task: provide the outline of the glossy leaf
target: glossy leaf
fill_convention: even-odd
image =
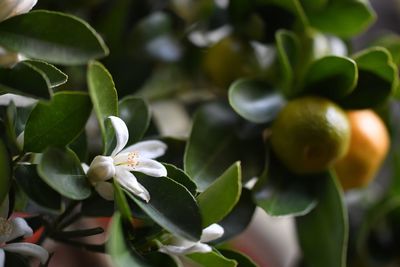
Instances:
[[[43,71],[31,64],[25,61],[16,64],[13,68],[0,68],[0,93],[11,93],[23,95],[35,98],[44,99],[50,99],[52,94],[50,81]]]
[[[126,124],[128,128],[129,132],[129,139],[127,145],[134,144],[142,139],[146,131],[149,126],[151,117],[150,110],[148,105],[143,99],[130,96],[121,100],[119,104],[119,113],[120,117]]]
[[[342,267],[346,266],[346,255],[348,235],[348,221],[346,208],[343,202],[343,196],[335,177],[331,175],[323,183],[319,190],[319,202],[315,209],[306,215],[296,219],[297,228],[299,240],[307,266],[312,267],[318,267],[322,266],[331,267]]]
[[[41,179],[42,178],[38,175],[36,165],[23,165],[21,164],[16,167],[14,171],[14,175],[18,184],[27,195],[33,201],[40,206],[54,210],[61,210],[61,196]]]
[[[79,64],[85,64],[91,59],[102,57],[108,54],[108,50],[100,36],[85,22],[74,16],[57,12],[40,10],[41,11],[34,11],[7,19],[0,23],[0,45],[10,50],[19,52],[28,57],[42,60],[58,64],[64,64],[68,65]]]
[[[188,258],[196,264],[199,264],[200,266],[207,267],[217,267],[215,266],[222,267],[236,267],[237,263],[233,260],[228,259],[226,258],[222,255],[214,251],[207,253],[196,253],[190,254],[186,256]]]
[[[393,62],[390,54],[386,49],[378,47],[374,47],[369,49],[365,50],[354,56],[356,62],[359,70],[358,84],[351,94],[347,96],[342,100],[338,102],[347,109],[362,109],[375,107],[385,102],[394,92],[398,84],[398,70],[396,66]]]
[[[88,67],[87,80],[89,91],[90,97],[92,101],[94,110],[96,114],[100,127],[103,138],[103,150],[106,151],[109,147],[111,141],[107,139],[107,134],[106,130],[105,121],[110,115],[118,116],[118,98],[114,83],[110,73],[107,70],[101,63],[95,61],[90,63]]]
[[[264,146],[260,135],[245,137],[246,133],[245,128],[241,122],[240,118],[230,109],[227,106],[216,103],[212,103],[202,107],[195,115],[191,132],[186,148],[184,159],[184,170],[195,182],[199,192],[203,191],[232,164],[237,161],[241,161],[243,178],[244,179],[258,175],[264,163]],[[207,135],[207,139],[203,138]]]
[[[68,76],[56,67],[50,64],[43,61],[33,60],[27,60],[23,62],[26,63],[40,70],[47,78],[50,84],[50,87],[53,88],[61,85],[67,82],[68,78]]]
[[[334,100],[339,99],[348,94],[353,90],[356,85],[358,76],[357,66],[354,60],[346,57],[332,56],[326,56],[315,61],[308,69],[304,79],[304,85],[303,94],[313,94],[323,96]]]
[[[65,146],[75,139],[83,130],[91,111],[91,104],[89,96],[85,93],[79,92],[66,91],[54,94],[54,96],[51,102],[39,102],[31,112],[25,128],[25,133],[24,150],[32,152],[40,152],[49,146]]]
[[[285,102],[281,94],[280,94],[273,88],[264,82],[253,80],[238,80],[229,87],[229,101],[234,110],[245,119],[257,123],[266,123],[272,121],[283,106]]]
[[[7,195],[10,187],[11,186],[12,172],[11,158],[4,142],[0,137],[0,203],[2,203]]]
[[[350,1],[329,1],[324,7],[314,11],[309,9],[305,11],[311,25],[320,31],[329,33],[346,38],[351,37],[364,31],[375,19],[375,13],[367,1],[352,0]]]
[[[110,233],[108,241],[106,247],[106,249],[116,267],[125,267],[129,266],[142,267],[151,267],[141,257],[128,243],[126,239],[126,235],[124,232],[123,223],[120,213],[115,213],[111,222]]]
[[[143,210],[146,213],[156,222],[161,226],[170,232],[186,239],[195,241],[199,240],[202,230],[200,211],[194,198],[183,186],[168,178],[164,177],[154,178],[156,177],[150,177],[136,173],[135,175],[138,179],[139,183],[143,185],[149,192],[151,197],[149,203],[145,203],[140,199],[128,194]]]
[[[285,30],[279,30],[276,34],[276,47],[278,54],[278,61],[280,66],[282,86],[284,90],[284,94],[287,96],[291,96],[295,94],[292,88],[294,81],[294,69],[299,60],[300,55],[300,42],[297,36],[293,33],[289,31]]]
[[[165,163],[163,164],[166,169],[167,169],[168,177],[169,178],[180,184],[186,188],[194,197],[197,193],[197,189],[196,185],[188,175],[182,170],[178,168],[171,164],[167,164]]]
[[[83,200],[90,196],[91,192],[91,187],[85,174],[81,166],[81,164],[75,153],[68,149],[64,148],[58,148],[50,147],[43,152],[42,158],[38,166],[38,173],[43,180],[45,182],[56,191],[62,195],[71,199],[78,200]]]
[[[241,169],[240,164],[241,163],[237,162],[228,169],[205,190],[197,198],[202,216],[203,220],[203,229],[210,225],[218,222],[224,218],[233,208],[239,200],[241,192]]]
[[[234,260],[238,263],[237,267],[258,267],[258,265],[245,255],[236,251],[224,249],[223,250],[219,249],[219,252],[227,258]]]
[[[326,179],[326,174],[322,174],[302,176],[290,172],[271,152],[267,176],[260,180],[254,189],[255,193],[254,195],[257,205],[265,210],[270,216],[279,216],[286,215],[299,216],[307,214],[316,206],[318,197],[316,191],[316,185],[318,185],[320,180]]]

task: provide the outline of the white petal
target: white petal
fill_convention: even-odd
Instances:
[[[104,181],[109,179],[115,175],[115,172],[114,161],[112,157],[102,156],[96,156],[93,160],[91,164],[87,173],[89,180],[93,183],[100,181]]]
[[[43,264],[47,262],[49,255],[47,251],[43,248],[42,247],[35,244],[29,243],[19,242],[21,243],[16,243],[8,244],[2,248],[4,249],[4,250],[17,253],[28,256],[31,256],[39,258],[41,263]]]
[[[4,200],[1,204],[0,209],[0,217],[5,218],[9,217],[8,216],[9,210],[9,197],[7,194]]]
[[[8,51],[0,47],[0,65],[6,67],[11,67],[17,63],[21,61],[20,58],[20,54],[16,52]],[[19,135],[17,139],[18,144],[20,144],[21,139]],[[23,135],[22,137],[22,142],[23,140]]]
[[[137,144],[132,145],[121,151],[121,153],[132,152],[136,152],[138,153],[140,158],[148,158],[152,159],[164,155],[167,148],[166,144],[160,141],[156,140],[151,140],[147,141],[144,141],[136,143]]]
[[[19,3],[16,8],[15,8],[13,12],[13,16],[16,15],[25,13],[29,11],[36,5],[37,1],[38,0],[21,0],[23,1],[19,1]]]
[[[32,229],[29,226],[23,218],[18,218],[20,217],[16,218],[10,219],[10,222],[12,226],[12,231],[8,237],[7,238],[7,242],[14,239],[18,237],[25,236],[23,237],[31,236],[33,233]]]
[[[5,253],[3,249],[0,249],[0,267],[4,267],[5,263]]]
[[[209,242],[216,239],[220,238],[224,233],[224,228],[221,226],[217,224],[211,224],[211,225],[204,229],[203,229],[200,241],[203,242]]]
[[[14,9],[18,4],[19,3],[14,0],[4,0],[0,1],[0,21],[2,21],[6,19],[12,15]]]
[[[116,174],[115,176],[117,180],[120,184],[122,186],[135,195],[138,196],[147,202],[150,200],[150,195],[148,191],[139,183],[138,182],[135,176],[127,170],[123,169],[125,168],[116,167]]]
[[[111,155],[113,157],[117,154],[124,148],[127,143],[129,138],[129,134],[128,129],[124,121],[118,117],[114,116],[109,116],[108,118],[111,122],[115,132],[116,140],[116,146]]]
[[[89,169],[89,166],[85,163],[81,163],[81,166],[85,173],[86,175]]]
[[[114,200],[114,189],[111,183],[107,182],[99,182],[97,183],[96,184],[95,189],[99,194],[99,195],[105,199],[110,201]]]
[[[131,169],[131,171],[135,171],[143,173],[150,176],[157,177],[163,177],[167,176],[167,171],[165,167],[160,163],[154,160],[150,159],[139,159],[138,163],[135,167]]]
[[[164,245],[159,248],[159,251],[168,254],[180,256],[180,255],[184,255],[194,253],[207,253],[212,251],[212,249],[209,245],[198,242],[194,243],[190,246],[180,246],[168,245]]]

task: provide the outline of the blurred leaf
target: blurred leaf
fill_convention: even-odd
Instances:
[[[172,267],[178,267],[177,263],[168,255],[163,253],[157,252],[151,252],[151,253],[144,255],[147,261],[153,266]]]
[[[25,128],[24,147],[24,151],[35,152],[40,152],[49,146],[65,146],[75,139],[83,130],[91,111],[91,104],[89,96],[85,93],[80,92],[64,91],[55,94],[51,102],[39,102],[31,112]]]
[[[264,163],[264,149],[263,142],[260,135],[251,135],[247,136],[247,132],[252,131],[246,127],[253,127],[253,125],[243,125],[239,117],[230,109],[224,105],[216,103],[211,103],[199,109],[195,115],[191,132],[186,148],[184,159],[185,172],[194,180],[200,192],[204,190],[231,165],[237,161],[241,161],[242,167],[243,180],[258,175]],[[205,142],[204,136],[208,136]]]
[[[304,79],[304,85],[303,94],[313,94],[323,96],[335,100],[341,98],[346,95],[350,94],[356,85],[358,76],[357,67],[356,63],[351,59],[346,57],[332,56],[327,56],[314,61],[308,69]]]
[[[236,251],[223,249],[224,250],[219,249],[219,252],[227,258],[234,260],[238,263],[237,267],[258,267],[258,265],[245,255]]]
[[[278,60],[280,67],[281,71],[283,92],[287,96],[291,96],[295,94],[292,88],[294,81],[294,69],[296,65],[299,61],[300,53],[300,42],[297,36],[293,33],[289,31],[285,30],[280,30],[276,32],[276,47],[278,54]]]
[[[291,172],[271,153],[268,166],[267,177],[259,180],[254,190],[255,191],[254,195],[257,205],[266,211],[270,216],[281,216],[285,215],[300,216],[307,214],[315,207],[318,201],[317,198],[316,185],[318,185],[320,181],[327,178],[325,173],[321,174],[304,176],[297,175]]]
[[[196,185],[188,175],[182,170],[171,164],[167,164],[163,163],[164,167],[166,167],[168,175],[168,179],[169,178],[180,184],[186,188],[194,197],[197,193],[197,189]]]
[[[163,143],[167,144],[168,149],[164,155],[158,158],[158,161],[162,162],[166,162],[180,168],[183,168],[183,161],[185,150],[186,140],[185,140],[181,138],[171,137],[167,137],[165,136],[160,138],[160,141],[165,142]]]
[[[88,147],[86,131],[84,130],[75,140],[68,145],[69,148],[74,151],[75,154],[77,155],[81,162],[87,162],[88,154]]]
[[[107,131],[105,125],[105,120],[110,116],[118,116],[118,97],[116,89],[111,75],[107,70],[100,62],[95,61],[90,63],[88,67],[87,80],[89,91],[90,97],[92,101],[93,105],[100,127],[103,139],[103,152],[107,151],[110,145],[110,142],[107,137]]]
[[[42,99],[50,99],[52,94],[50,81],[44,72],[38,68],[28,62],[24,61],[17,64],[12,68],[4,68],[0,67],[0,90],[1,94],[6,93],[11,93],[29,96],[30,97]]]
[[[229,87],[229,101],[233,109],[244,118],[256,123],[266,123],[272,121],[283,106],[285,101],[279,93],[269,85],[263,82],[254,80],[238,80]]]
[[[203,267],[217,267],[215,266],[222,267],[236,267],[237,263],[233,260],[228,259],[226,258],[222,255],[214,251],[207,253],[196,253],[190,254],[186,256],[188,258],[196,264],[198,264]]]
[[[5,266],[10,267],[29,267],[30,265],[30,264],[27,258],[18,253],[9,252],[7,251],[3,251],[5,252],[6,264]]]
[[[367,1],[357,0],[346,0],[344,1],[328,1],[324,7],[316,10],[308,9],[305,10],[306,15],[311,25],[315,28],[323,32],[334,34],[344,38],[348,38],[358,34],[367,29],[375,19],[375,13]]]
[[[195,241],[199,240],[202,230],[200,211],[194,198],[183,186],[166,177],[161,177],[157,178],[153,177],[149,177],[138,173],[135,173],[139,183],[143,185],[149,192],[151,197],[149,203],[146,203],[130,194],[128,194],[152,219],[165,229],[174,234],[186,239]]]
[[[151,117],[150,110],[148,105],[143,99],[130,96],[123,98],[119,103],[119,113],[120,117],[126,124],[128,128],[129,132],[129,140],[127,144],[128,145],[134,144],[142,139],[146,131],[149,126]]]
[[[113,184],[115,200],[117,206],[119,211],[120,211],[122,218],[123,218],[127,221],[130,221],[132,216],[130,208],[126,197],[123,190],[122,189],[118,182],[114,179],[113,180]]]
[[[61,210],[61,199],[60,195],[44,182],[38,174],[37,171],[36,165],[21,165],[17,165],[14,171],[14,175],[18,184],[27,195],[33,201],[40,206],[54,210]]]
[[[53,88],[61,85],[67,82],[68,78],[68,76],[56,67],[50,64],[43,61],[33,60],[27,60],[23,62],[26,63],[38,69],[44,73],[50,83],[50,87]]]
[[[398,84],[398,71],[396,66],[392,61],[390,54],[386,49],[379,47],[374,47],[363,51],[353,56],[357,64],[359,71],[359,76],[357,85],[353,92],[340,101],[338,102],[347,109],[362,109],[375,107],[385,102],[389,98],[396,88]]]
[[[233,209],[223,220],[218,223],[224,228],[224,235],[220,238],[215,241],[215,243],[219,243],[228,240],[241,233],[245,230],[250,223],[252,219],[254,213],[256,209],[256,206],[253,201],[251,191],[245,188],[242,188],[242,192],[240,198],[238,202]]]
[[[0,138],[0,203],[2,203],[8,193],[9,189],[11,185],[12,173],[12,163],[10,155],[3,140],[3,139]],[[0,128],[2,127],[1,125]]]
[[[126,240],[127,235],[124,231],[122,219],[120,213],[116,212],[113,217],[111,224],[109,238],[106,247],[107,252],[111,257],[112,260],[116,267],[126,267],[130,266],[141,267],[150,267],[134,249],[129,245],[128,240]]]
[[[236,162],[218,178],[203,192],[197,197],[198,202],[203,220],[203,228],[204,228],[223,219],[233,208],[239,200],[241,192],[241,170],[240,163]]]
[[[65,197],[76,200],[82,200],[88,198],[91,193],[91,187],[87,178],[81,166],[81,164],[74,152],[66,148],[58,148],[50,147],[43,152],[42,158],[38,166],[38,173],[43,180],[45,182],[56,191]]]
[[[86,199],[82,201],[82,204],[81,211],[84,216],[93,217],[111,217],[114,213],[114,208],[115,204],[114,201],[110,201],[106,200],[100,196],[97,192],[94,191],[89,198]]]
[[[58,64],[72,65],[77,64],[85,64],[91,59],[102,57],[108,54],[108,49],[98,34],[85,22],[73,16],[57,12],[40,10],[41,11],[34,11],[10,18],[0,23],[0,45],[10,50],[19,52],[28,57],[39,59]]]
[[[329,267],[342,267],[346,266],[346,257],[348,234],[348,221],[346,208],[343,202],[343,196],[335,177],[330,174],[319,189],[319,195],[318,204],[315,209],[306,215],[296,218],[296,221],[299,240],[307,266],[312,267],[318,267],[322,266]]]
[[[306,15],[300,2],[302,0],[260,0],[261,2],[270,3],[280,6],[290,11],[297,16],[298,20],[301,22],[303,27],[307,27],[309,23]]]

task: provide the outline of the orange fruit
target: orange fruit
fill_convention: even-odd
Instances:
[[[350,146],[347,154],[335,164],[335,170],[339,180],[344,190],[365,186],[369,184],[375,176],[387,154],[390,143],[389,135],[385,125],[379,116],[371,110],[349,111],[348,115],[351,127],[351,137]]]
[[[319,97],[309,96],[295,99],[289,102],[278,115],[272,126],[272,133],[270,139],[272,147],[277,157],[293,172],[299,174],[307,174],[321,172],[329,168],[340,158],[345,155],[349,147],[350,135],[350,125],[345,112],[337,105],[329,100]]]

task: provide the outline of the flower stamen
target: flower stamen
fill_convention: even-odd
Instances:
[[[139,155],[140,154],[136,151],[132,152],[129,152],[127,162],[127,166],[134,168],[136,168],[139,164],[139,159],[138,161]]]

